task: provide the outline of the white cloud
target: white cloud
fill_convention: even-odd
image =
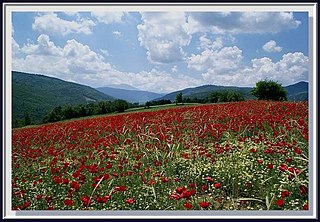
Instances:
[[[110,54],[108,50],[106,49],[100,49],[100,51],[103,55],[108,56],[110,56]]]
[[[11,39],[12,55],[13,57],[20,53],[20,47],[18,43],[17,43],[13,37]]]
[[[210,40],[206,35],[204,35],[199,38],[200,44],[200,48],[205,49],[212,49],[214,50],[219,49],[223,47],[223,42],[221,37],[217,37],[215,40],[215,41]]]
[[[188,76],[181,75],[174,77],[171,75],[165,72],[153,69],[149,72],[144,71],[136,74],[130,73],[130,77],[134,78],[130,80],[132,85],[138,88],[150,91],[165,93],[166,93],[182,89],[189,87],[193,87],[198,86],[205,83],[200,79],[196,79]]]
[[[115,36],[120,37],[122,36],[122,33],[119,31],[114,31],[112,32]]]
[[[80,17],[80,13],[75,11],[64,11],[65,14],[69,16],[73,16]]]
[[[91,12],[91,16],[95,17],[98,21],[99,22],[107,24],[118,23],[122,23],[124,18],[127,13],[125,12],[106,12],[94,11],[96,12]]]
[[[235,46],[231,47],[225,47],[220,50],[207,49],[203,51],[202,52],[201,54],[197,55],[192,54],[188,59],[187,61],[189,69],[190,68],[192,68],[198,71],[202,71],[210,69],[214,69],[216,73],[223,73],[229,70],[237,69],[239,66],[241,62],[243,57],[242,54],[242,50]]]
[[[293,53],[288,53],[283,55],[282,59],[277,62],[273,62],[271,59],[266,57],[253,59],[251,62],[251,66],[245,67],[240,67],[236,70],[229,71],[223,74],[219,73],[214,69],[209,69],[204,73],[202,75],[204,80],[213,84],[243,86],[254,86],[256,82],[262,80],[266,79],[271,79],[279,82],[284,85],[288,85],[299,81],[306,80],[308,76],[308,58],[300,52],[295,52]]]
[[[174,65],[171,69],[172,72],[175,73],[178,71],[177,66],[178,65]]]
[[[150,62],[157,64],[161,64],[174,62],[183,60],[186,55],[182,47],[189,45],[192,36],[187,33],[186,24],[186,20],[184,12],[142,12],[141,14],[142,24],[137,25],[138,33],[138,38],[140,45],[147,49],[147,57]]]
[[[92,20],[83,18],[79,18],[75,21],[70,21],[59,18],[57,14],[52,12],[48,13],[41,14],[35,17],[34,23],[32,24],[32,28],[44,34],[59,35],[65,36],[71,33],[76,33],[91,34],[92,32],[92,27],[96,25]]]
[[[229,33],[233,34],[246,33],[276,33],[285,30],[297,28],[301,22],[295,19],[292,12],[232,12],[228,13],[218,12],[193,12],[188,14],[188,29],[189,33],[202,32],[206,32],[211,31],[212,33],[221,34]]]
[[[28,43],[21,48],[22,52],[26,54],[43,55],[50,55],[57,56],[61,55],[61,48],[55,46],[55,45],[51,40],[50,42],[49,36],[45,35],[46,34],[41,34],[38,38],[37,40],[38,44],[36,45],[29,43]]]
[[[273,40],[271,40],[269,41],[262,46],[264,47],[262,47],[264,51],[269,52],[278,52],[282,51],[282,47],[276,45],[278,44]]]
[[[89,46],[81,43],[73,39],[67,41],[63,47],[59,47],[54,44],[47,35],[41,34],[38,39],[36,44],[29,43],[20,48],[16,42],[12,41],[13,50],[17,53],[23,54],[23,56],[17,57],[13,56],[13,62],[12,64],[13,70],[34,73],[43,74],[95,87],[104,86],[112,84],[128,84],[141,89],[158,92],[167,92],[201,84],[202,80],[197,79],[181,75],[173,76],[165,72],[154,69],[148,72],[144,71],[136,73],[121,72],[117,70],[109,63],[105,62],[103,56],[91,50]]]

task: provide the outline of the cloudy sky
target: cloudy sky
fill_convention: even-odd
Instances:
[[[265,79],[275,80],[284,85],[292,84],[302,80],[308,81],[308,14],[303,12],[120,12],[77,12],[67,11],[65,12],[13,12],[12,17],[12,66],[13,70],[47,75],[95,87],[99,87],[115,84],[127,84],[142,90],[165,93],[185,88],[207,84],[245,86],[254,86],[257,81]]]

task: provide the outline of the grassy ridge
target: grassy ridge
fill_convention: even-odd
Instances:
[[[62,106],[66,104],[74,105],[79,104],[84,104],[91,102],[109,100],[114,100],[111,96],[106,95],[90,87],[74,83],[68,82],[62,80],[41,75],[36,75],[12,71],[12,88],[13,120],[15,119],[19,120],[23,119],[25,112],[28,112],[32,120],[36,123],[40,122],[46,113],[50,112],[55,107],[60,105]]]

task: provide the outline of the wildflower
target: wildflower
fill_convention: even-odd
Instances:
[[[210,204],[209,202],[199,202],[200,207],[204,208],[208,208]]]
[[[276,205],[279,207],[283,207],[284,205],[284,199],[279,199],[276,201]]]
[[[281,192],[281,196],[284,198],[290,195],[289,191],[287,190],[285,190]]]
[[[74,202],[73,200],[67,199],[65,201],[64,199],[64,204],[68,206],[72,206]]]
[[[126,199],[125,202],[129,204],[134,204],[135,202],[136,201],[132,198],[128,198],[130,199]]]
[[[185,208],[188,209],[192,209],[193,207],[193,205],[187,202],[185,202],[184,205]]]

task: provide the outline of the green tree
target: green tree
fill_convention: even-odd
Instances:
[[[181,92],[177,94],[176,97],[176,104],[181,103],[182,103],[182,93]]]
[[[149,101],[148,100],[145,104],[145,108],[147,109],[150,108],[151,102]]]
[[[287,99],[287,92],[282,86],[282,85],[274,81],[270,80],[263,80],[265,81],[260,81],[256,83],[256,86],[252,89],[251,94],[258,98],[260,100],[267,100],[282,101],[286,101]]]
[[[28,112],[25,112],[24,115],[24,125],[30,125],[31,124],[31,120]]]

